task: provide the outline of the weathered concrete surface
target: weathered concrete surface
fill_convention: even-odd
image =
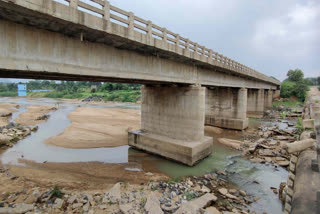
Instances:
[[[317,200],[317,194],[320,190],[320,181],[319,172],[315,172],[311,170],[311,160],[316,159],[316,151],[311,151],[303,151],[300,155],[296,167],[296,171],[294,189],[294,193],[292,201],[291,210],[291,214],[299,214],[303,213],[314,214],[319,214],[320,207],[319,204],[319,200]]]
[[[143,86],[142,91],[141,118],[141,131],[129,132],[129,137],[128,142],[130,146],[160,155],[189,165],[193,165],[198,161],[209,155],[212,150],[212,137],[204,137],[205,95],[205,88],[195,86],[191,87],[161,87]]]
[[[208,125],[216,126],[231,129],[235,129],[242,130],[248,127],[247,108],[247,89],[243,88],[210,88],[206,90],[206,109],[205,124]]]
[[[264,109],[265,101],[264,103],[265,98],[264,94],[264,90],[262,89],[257,90],[253,89],[248,89],[248,95],[247,102],[248,100],[247,107],[247,116],[250,118],[259,118],[263,117],[264,113]]]
[[[179,45],[169,43],[167,39],[160,40],[150,36],[151,31],[146,34],[135,31],[130,20],[129,27],[125,27],[110,21],[59,3],[49,0],[18,0],[12,1],[0,0],[0,42],[2,46],[0,61],[1,77],[33,78],[99,81],[114,81],[148,83],[160,82],[165,83],[195,84],[237,87],[276,89],[280,83],[275,80],[239,64],[232,64],[233,61],[221,56],[209,59],[204,49],[202,53],[183,48]],[[21,23],[22,25],[14,24],[14,22]],[[95,10],[101,12],[100,8]],[[26,27],[30,25],[36,27]]]
[[[264,99],[265,104],[264,105],[265,110],[270,109],[272,108],[273,94],[273,90],[265,90],[264,93],[265,98]]]

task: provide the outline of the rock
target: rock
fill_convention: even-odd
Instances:
[[[221,214],[221,212],[216,208],[212,206],[213,207],[209,207],[205,209],[205,210],[207,214]]]
[[[277,161],[277,163],[279,166],[286,167],[290,164],[290,162],[286,160],[282,161]]]
[[[132,204],[121,204],[119,205],[120,211],[124,214],[129,214],[132,209],[133,209]]]
[[[224,138],[218,138],[218,141],[219,143],[231,148],[239,150],[241,149],[241,146],[242,142],[240,141],[230,139]]]
[[[229,189],[229,193],[232,194],[236,194],[238,191],[235,189]]]
[[[13,207],[8,207],[0,208],[0,214],[19,214],[28,212],[33,210],[34,209],[34,205],[30,204],[16,204],[15,207],[11,208]]]
[[[286,148],[288,153],[291,154],[291,153],[300,152],[306,149],[314,146],[315,142],[315,140],[313,139],[307,139],[300,141],[296,141],[290,144],[287,144],[287,148]]]
[[[144,174],[148,176],[153,176],[153,173],[149,172],[148,172]]]
[[[100,207],[98,208],[102,210],[107,209],[107,205],[105,204],[97,206]]]
[[[54,208],[59,209],[61,209],[62,208],[64,204],[64,200],[63,200],[59,198],[57,198],[54,203]]]
[[[144,207],[145,211],[149,214],[163,214],[163,212],[160,206],[160,202],[154,192],[151,192],[147,199],[147,201]]]
[[[218,134],[222,134],[223,133],[223,129],[217,127],[211,126],[205,126],[205,132],[207,133]]]
[[[264,162],[264,160],[260,158],[254,158],[250,159],[250,161],[258,163],[260,163]]]
[[[259,151],[259,155],[264,156],[275,156],[273,150],[267,149],[260,149]]]
[[[265,161],[270,163],[271,161],[272,163],[272,158],[268,157],[264,157]]]
[[[83,206],[83,204],[81,203],[76,203],[72,205],[72,208],[75,209]]]
[[[74,195],[70,197],[67,201],[68,204],[72,204],[77,201],[77,197],[78,196]]]
[[[229,191],[225,188],[221,188],[217,190],[219,191],[219,193],[223,194],[221,195],[226,195],[228,192]]]
[[[11,141],[12,137],[2,134],[0,134],[0,145],[3,144],[5,144]]]
[[[245,191],[243,190],[239,190],[240,195],[242,196],[246,196],[247,195]]]
[[[273,140],[269,141],[268,144],[269,146],[273,146],[277,145],[277,141]]]
[[[51,116],[49,115],[44,115],[40,116],[37,118],[35,119],[38,120],[46,120]]]
[[[302,125],[304,129],[314,129],[314,119],[306,119],[302,121]]]
[[[217,190],[223,195],[226,195],[228,192],[229,191],[225,188],[221,188]]]
[[[209,188],[203,185],[200,191],[204,193],[210,193],[211,191]]]
[[[25,199],[24,203],[27,204],[31,204],[36,203],[41,195],[38,189],[34,190],[32,194],[28,195],[29,196]]]
[[[132,204],[120,204],[119,206],[121,213],[125,214],[129,214],[132,209],[133,209]]]
[[[103,200],[104,203],[108,202],[108,200],[112,202],[113,203],[119,203],[121,199],[120,183],[116,183],[106,194]]]
[[[175,213],[176,214],[197,214],[199,210],[206,207],[217,200],[217,198],[214,194],[208,193],[204,194],[206,195],[201,196],[201,197],[183,204],[181,206]]]
[[[87,203],[83,206],[83,210],[84,212],[88,212],[89,211],[90,203],[89,202]]]
[[[227,193],[225,196],[231,199],[237,200],[239,199],[235,196],[231,194]]]

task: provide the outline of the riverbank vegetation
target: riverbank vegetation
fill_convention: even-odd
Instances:
[[[300,69],[297,69],[293,70],[289,70],[287,74],[287,79],[282,82],[280,94],[282,98],[290,98],[294,97],[298,99],[300,102],[304,102],[308,89],[309,91],[309,86],[320,84],[320,79],[319,77],[315,78],[304,78],[304,74]]]
[[[45,97],[48,98],[80,99],[82,99],[89,97],[99,97],[100,100],[110,101],[133,102],[137,102],[140,98],[141,95],[140,90],[140,85],[138,84],[107,83],[95,82],[88,82],[66,81],[43,81],[36,80],[27,82],[27,96],[37,98]],[[13,83],[2,83],[0,86],[0,96],[17,96],[17,84]]]

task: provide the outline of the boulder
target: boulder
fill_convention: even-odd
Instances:
[[[302,125],[304,129],[314,129],[314,120],[312,119],[305,119],[304,121],[303,119]]]
[[[120,204],[119,208],[120,208],[121,213],[125,214],[129,214],[130,212],[133,208],[132,204]]]
[[[224,138],[218,138],[218,141],[219,143],[231,148],[239,150],[241,149],[242,142],[240,141],[230,139]]]
[[[306,149],[314,146],[315,144],[315,140],[313,139],[304,139],[306,140],[296,141],[290,144],[287,144],[286,148],[288,153],[291,154],[291,153],[300,152]]]
[[[196,214],[203,208],[205,208],[211,204],[211,203],[216,201],[217,199],[217,198],[214,194],[208,193],[206,193],[206,194],[196,199],[183,204],[181,206],[175,213],[176,214]]]
[[[104,204],[105,203],[109,201],[113,203],[117,203],[120,202],[121,198],[120,183],[116,183],[106,194],[103,200]]]
[[[147,201],[144,207],[146,212],[149,214],[163,214],[163,212],[160,206],[160,202],[154,192],[151,192],[147,199]]]
[[[212,206],[213,207],[209,207],[205,209],[205,210],[207,214],[221,214],[221,212],[216,208]]]

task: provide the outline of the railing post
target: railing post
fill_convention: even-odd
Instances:
[[[176,52],[178,52],[180,45],[180,36],[178,33],[175,37],[176,48]]]
[[[163,48],[167,48],[167,29],[165,28],[163,28],[163,35],[162,46]]]
[[[205,47],[203,46],[199,47],[201,48],[201,59],[200,57],[201,61],[205,61]]]
[[[110,5],[109,1],[105,0],[104,3],[104,19],[108,21],[110,21]]]
[[[110,5],[109,1],[105,0],[104,3],[104,20],[108,21],[107,22],[106,30],[107,32],[111,32],[111,28],[110,15]]]
[[[78,1],[80,0],[70,0],[70,7],[77,9],[78,7]]]
[[[147,43],[151,43],[152,39],[152,23],[149,19],[147,22]]]
[[[132,39],[133,41],[134,37],[134,14],[131,12],[129,12],[128,21],[129,22],[128,27],[128,35],[129,39]]]
[[[194,47],[195,51],[194,50],[195,54],[198,54],[198,44],[196,43],[194,43]]]
[[[213,60],[213,50],[211,49],[209,49],[209,58],[208,56],[209,60],[208,58],[208,63],[212,64]]]

